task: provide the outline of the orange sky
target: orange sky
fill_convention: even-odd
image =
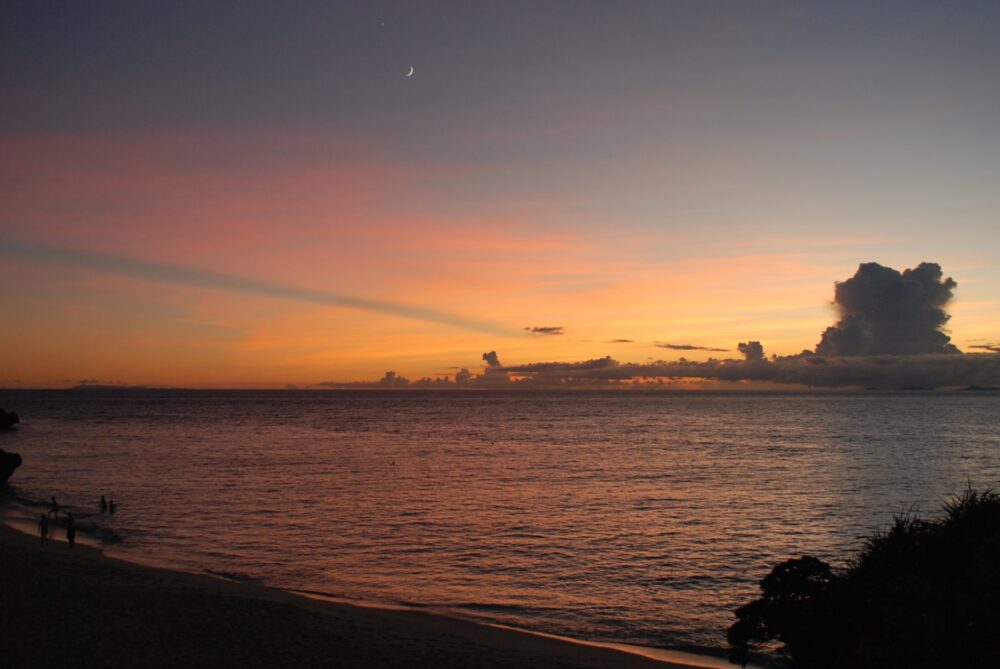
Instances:
[[[900,269],[935,261],[958,282],[949,330],[959,348],[1000,341],[1000,203],[994,43],[983,22],[930,8],[909,14],[830,7],[703,12],[655,2],[628,13],[597,7],[567,15],[547,5],[507,12],[468,8],[437,21],[406,6],[326,8],[322,17],[294,16],[295,34],[276,32],[266,7],[235,16],[219,11],[191,23],[185,13],[124,7],[81,16],[23,8],[12,17],[0,75],[0,233],[6,239],[197,269],[283,286],[405,304],[504,326],[511,336],[380,312],[151,280],[1,252],[0,387],[62,387],[82,380],[163,386],[264,387],[378,379],[389,368],[412,379],[482,368],[482,352],[496,350],[505,364],[611,356],[624,362],[737,356],[736,342],[760,339],[768,354],[791,354],[814,346],[834,319],[832,286],[869,260]],[[729,349],[732,353],[668,350],[657,342]],[[523,327],[562,326],[562,336],[530,336]],[[939,31],[968,40],[932,40]]]
[[[484,350],[497,350],[505,364],[611,356],[624,361],[739,356],[735,353],[678,352],[654,346],[658,342],[733,349],[738,341],[760,339],[769,353],[790,354],[815,345],[822,330],[833,321],[832,284],[851,275],[860,257],[892,262],[900,255],[886,240],[759,239],[743,245],[723,239],[711,244],[693,233],[633,234],[629,231],[573,229],[559,211],[531,204],[476,219],[401,213],[401,202],[419,197],[426,182],[450,176],[457,168],[396,165],[351,156],[350,164],[339,164],[341,145],[331,140],[327,158],[246,167],[230,157],[246,149],[246,137],[39,137],[4,144],[4,169],[19,176],[4,188],[5,215],[16,223],[16,233],[56,244],[212,270],[306,288],[396,300],[502,323],[516,331],[527,326],[563,326],[563,336],[501,336],[391,315],[147,281],[71,267],[7,258],[1,268],[9,317],[0,328],[6,360],[0,383],[9,386],[60,386],[86,380],[169,386],[242,387],[378,379],[387,368],[412,378],[454,374],[456,366],[478,370]],[[944,268],[960,282],[951,325],[959,346],[992,338],[1000,317],[997,302],[978,292],[974,279],[996,281],[983,259],[957,257]],[[254,137],[256,157],[274,147],[316,146],[313,137]]]

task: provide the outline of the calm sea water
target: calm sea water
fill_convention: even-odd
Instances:
[[[935,514],[944,498],[967,486],[1000,486],[1000,395],[987,393],[819,394],[392,392],[2,391],[0,405],[22,414],[21,429],[0,435],[0,448],[21,452],[25,464],[11,480],[15,500],[38,514],[50,494],[75,511],[84,528],[126,557],[376,603],[403,603],[545,632],[658,646],[722,647],[733,607],[755,596],[757,583],[777,561],[806,554],[836,560],[859,545],[859,539],[908,509]],[[101,515],[96,504],[102,493],[120,502],[117,515]]]

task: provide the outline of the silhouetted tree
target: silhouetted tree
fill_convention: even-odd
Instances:
[[[729,628],[730,661],[745,666],[752,652],[778,642],[795,669],[925,667],[1000,668],[1000,532],[1000,494],[970,490],[945,505],[943,518],[929,522],[912,516],[897,517],[891,527],[872,536],[845,569],[837,571],[815,557],[805,557],[780,563],[761,583],[762,597],[736,610],[737,621]]]

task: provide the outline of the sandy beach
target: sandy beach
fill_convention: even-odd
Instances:
[[[659,660],[617,650],[414,611],[387,610],[323,601],[254,584],[236,583],[208,576],[149,567],[110,558],[94,547],[79,544],[71,550],[60,535],[43,546],[38,538],[0,524],[0,644],[7,667],[237,667],[320,666],[353,667],[614,667],[633,669],[728,665],[713,658],[697,659],[664,650]]]

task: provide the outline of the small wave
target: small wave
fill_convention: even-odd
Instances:
[[[11,500],[23,507],[30,508],[47,508],[51,504],[47,501],[41,501],[18,493],[15,488],[12,487],[8,489],[7,499]]]
[[[81,523],[77,522],[76,524],[78,531],[93,537],[103,544],[112,545],[118,544],[124,541],[125,537],[117,531],[109,527],[90,522]]]
[[[205,573],[235,582],[248,583],[257,583],[261,582],[261,579],[242,572],[238,572],[222,570],[204,569]]]
[[[71,506],[60,506],[61,514],[51,522],[61,527],[65,517],[65,512],[70,511],[74,514],[75,526],[79,534],[89,537],[104,545],[114,545],[123,542],[125,538],[120,532],[102,523],[99,519],[103,517],[100,513],[79,510]],[[47,511],[50,507],[50,501],[29,496],[12,489],[7,497],[17,508],[13,515],[30,526],[37,521],[39,510]]]
[[[494,613],[510,613],[510,614],[535,612],[546,609],[548,607],[529,606],[489,602],[457,602],[437,603],[403,601],[398,602],[404,606],[417,609],[437,609],[460,610]]]
[[[455,608],[496,613],[523,613],[538,610],[534,607],[527,607],[522,605],[493,603],[473,602],[466,602],[450,605]]]

